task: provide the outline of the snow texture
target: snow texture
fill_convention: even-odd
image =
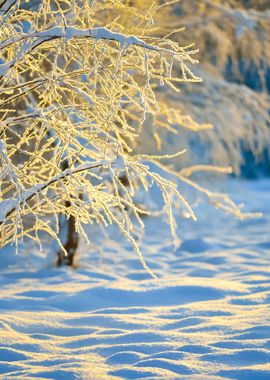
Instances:
[[[15,209],[18,203],[18,201],[14,198],[8,198],[10,199],[2,200],[0,203],[0,222],[3,222],[5,219],[7,214],[13,209]]]
[[[265,380],[270,378],[270,352],[269,301],[270,295],[269,266],[270,180],[251,182],[231,180],[224,187],[239,201],[245,197],[251,211],[264,210],[264,218],[244,221],[235,220],[203,205],[197,207],[198,222],[194,224],[190,219],[184,219],[179,223],[181,227],[182,245],[173,252],[164,224],[154,219],[146,219],[146,236],[143,242],[143,251],[148,264],[158,276],[159,280],[154,280],[142,269],[134,251],[111,229],[108,234],[115,239],[104,242],[104,237],[92,230],[92,235],[97,247],[104,246],[104,256],[92,250],[91,254],[86,246],[80,246],[82,260],[77,270],[59,269],[47,266],[30,242],[27,246],[29,255],[16,257],[10,247],[1,250],[0,284],[1,288],[0,311],[0,379],[136,379]]]

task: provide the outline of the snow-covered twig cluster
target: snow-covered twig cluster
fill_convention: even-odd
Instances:
[[[41,1],[37,9],[26,8],[22,0],[4,2],[0,8],[3,22],[0,26],[0,84],[1,88],[0,111],[0,136],[1,142],[0,247],[25,236],[40,242],[40,232],[45,231],[57,240],[61,248],[65,249],[59,237],[59,214],[75,218],[77,231],[87,237],[85,225],[95,223],[103,225],[115,224],[136,250],[145,269],[153,274],[144,261],[134,235],[134,224],[135,220],[143,227],[142,216],[150,212],[135,202],[136,192],[142,188],[146,193],[155,181],[162,192],[168,220],[173,236],[176,236],[176,224],[173,211],[173,203],[176,199],[196,218],[190,206],[179,192],[175,183],[150,170],[146,161],[158,162],[162,157],[133,154],[137,147],[139,135],[147,118],[159,120],[160,127],[176,132],[178,125],[194,131],[210,128],[210,125],[199,125],[190,118],[170,108],[168,101],[162,101],[157,90],[165,86],[177,91],[179,82],[202,81],[190,70],[189,65],[196,62],[193,57],[196,52],[192,46],[182,47],[172,40],[154,36],[152,28],[155,11],[164,9],[154,5],[142,12],[140,8],[126,6],[124,2],[115,0],[73,3],[55,11],[51,0]],[[158,142],[159,134],[155,131],[152,137]],[[123,176],[127,183],[123,185]]]

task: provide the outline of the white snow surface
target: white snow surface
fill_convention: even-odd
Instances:
[[[262,219],[239,221],[201,204],[197,209],[198,222],[179,220],[179,229],[182,245],[173,252],[168,231],[163,223],[151,218],[146,219],[146,235],[142,243],[142,251],[149,266],[159,276],[158,280],[152,279],[142,268],[135,254],[127,243],[113,231],[109,231],[110,241],[95,232],[91,234],[97,246],[103,247],[103,256],[81,244],[80,253],[82,258],[77,269],[54,268],[29,244],[25,242],[28,252],[17,257],[11,247],[1,249],[0,274],[1,297],[0,302],[0,379],[86,379],[173,379],[206,380],[210,379],[265,380],[270,379],[270,314],[269,310],[270,288],[270,179],[251,182],[231,180],[223,186],[239,201],[245,201],[249,211],[264,211]]]

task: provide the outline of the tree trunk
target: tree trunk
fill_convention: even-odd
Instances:
[[[75,227],[75,217],[71,215],[67,219],[65,215],[65,221],[67,225],[67,234],[66,241],[64,245],[67,254],[61,250],[60,249],[57,253],[57,266],[59,267],[63,265],[74,266],[74,261],[79,242],[79,235]],[[63,165],[63,170],[64,170],[68,168],[68,163],[66,160]],[[66,208],[71,207],[71,205],[70,201],[65,201]]]
[[[61,250],[57,252],[57,266],[59,267],[63,265],[74,266],[74,260],[76,252],[78,247],[79,241],[79,235],[75,228],[75,220],[74,216],[70,216],[66,221],[67,225],[67,237],[66,242],[64,245],[64,247],[67,253],[67,255]],[[70,207],[71,205],[69,201],[66,201],[66,207]]]

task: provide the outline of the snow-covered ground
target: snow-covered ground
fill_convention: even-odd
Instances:
[[[265,213],[261,219],[239,221],[201,204],[196,211],[200,221],[196,223],[186,219],[179,221],[179,230],[183,245],[173,252],[165,225],[152,219],[146,220],[147,228],[142,250],[149,266],[159,276],[158,280],[151,279],[143,270],[134,252],[122,239],[111,240],[97,239],[98,245],[103,247],[103,255],[84,252],[80,266],[77,270],[59,269],[46,266],[46,260],[39,260],[33,255],[16,258],[12,249],[2,249],[0,260],[0,284],[1,288],[0,311],[0,379],[54,379],[59,380],[86,379],[169,379],[212,380],[217,379],[265,380],[270,379],[270,313],[269,309],[270,287],[270,180],[250,181],[231,180],[225,185],[236,200],[246,202],[248,209]]]

